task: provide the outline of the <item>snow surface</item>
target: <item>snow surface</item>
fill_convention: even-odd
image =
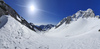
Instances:
[[[21,22],[22,22],[21,18],[18,17],[18,15],[16,15],[17,19]]]
[[[100,20],[96,18],[90,18],[86,19],[80,18],[76,21],[71,23],[72,24],[66,25],[65,24],[65,23],[58,28],[57,29],[53,28],[48,32],[42,35],[40,35],[33,31],[29,29],[25,26],[21,24],[9,15],[5,15],[1,17],[0,20],[1,24],[0,22],[1,29],[0,27],[0,49],[100,49],[100,32],[98,31],[100,28]]]
[[[58,28],[56,29],[52,28],[48,33],[44,34],[48,36],[61,37],[71,37],[81,35],[93,30],[98,31],[100,28],[100,24],[99,26],[100,22],[100,19],[96,18],[81,18],[81,17],[76,21],[71,22],[71,24],[67,24],[67,26],[65,23]]]

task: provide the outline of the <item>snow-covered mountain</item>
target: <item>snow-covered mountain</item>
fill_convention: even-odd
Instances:
[[[51,28],[55,26],[56,25],[48,24],[46,25],[40,25],[36,27],[43,29],[42,30],[42,31],[46,31],[51,29]]]
[[[57,27],[52,28],[48,33],[45,34],[51,36],[64,37],[70,37],[84,34],[85,33],[90,31],[94,31],[92,30],[98,31],[100,28],[99,29],[100,19],[99,18],[100,16],[95,16],[95,15],[92,9],[88,8],[90,9],[88,9],[85,11],[81,11],[81,10],[74,14],[75,15],[69,16],[67,17],[62,20],[61,19],[61,23],[60,21],[56,26]],[[98,29],[96,30],[94,29]],[[58,31],[59,31],[59,32],[58,33]]]
[[[88,9],[85,11],[81,11],[81,10],[71,16],[69,16],[65,18],[62,20],[61,19],[61,23],[60,21],[56,26],[56,28],[57,28],[64,23],[67,24],[68,24],[72,21],[77,21],[80,17],[84,18],[88,18],[91,17],[91,18],[95,17],[100,18],[100,16],[95,16],[95,15],[92,9],[88,8],[90,9]]]
[[[28,28],[30,28],[31,30],[36,31],[35,29],[37,29],[38,31],[42,29],[37,27],[38,26],[32,25],[26,21],[25,19],[18,14],[14,9],[10,7],[9,5],[7,5],[3,0],[0,0],[0,10],[1,12],[0,12],[0,18],[2,15],[11,15],[12,17],[15,18],[17,21],[19,21],[20,23],[28,27]],[[36,28],[34,29],[34,28]]]
[[[13,13],[17,13],[15,12],[11,9],[11,11],[9,10],[10,8],[6,11],[4,11],[6,6],[3,6],[6,4],[0,0],[0,12],[1,10],[0,15],[1,15],[0,18],[0,49],[100,49],[100,21],[99,16],[95,16],[95,15],[93,11],[94,10],[89,9],[85,11],[79,11],[75,14],[71,16],[65,18],[54,27],[47,32],[43,34],[38,34],[34,31],[25,25],[27,24],[26,23],[22,24],[23,20],[24,20],[21,16],[20,18],[17,14],[18,17],[15,16],[17,15]],[[32,29],[34,26],[34,24],[30,23],[28,23]],[[27,21],[24,21],[25,23]],[[35,27],[34,30],[36,29]]]

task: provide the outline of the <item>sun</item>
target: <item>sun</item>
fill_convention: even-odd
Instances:
[[[35,12],[35,6],[34,5],[30,5],[29,10],[33,12],[34,10]]]
[[[34,15],[37,13],[38,9],[37,10],[37,5],[32,3],[30,3],[26,5],[27,9],[27,12],[31,15],[35,14]]]
[[[29,11],[33,11],[31,12],[35,11],[35,6],[31,5],[30,5],[29,9],[31,10]]]

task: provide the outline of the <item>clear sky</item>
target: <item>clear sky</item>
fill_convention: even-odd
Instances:
[[[41,24],[56,24],[64,18],[73,14],[80,10],[85,10],[89,8],[93,9],[93,10],[96,15],[100,15],[100,0],[3,0],[14,9],[15,9],[15,12],[16,10],[18,14],[24,18],[29,22],[33,22],[32,23],[40,25]],[[33,10],[34,11],[30,10],[30,6],[33,5],[35,9]]]

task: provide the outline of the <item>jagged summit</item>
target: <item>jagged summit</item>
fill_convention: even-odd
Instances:
[[[77,18],[81,17],[86,18],[91,17],[95,17],[95,15],[92,9],[88,8],[90,9],[88,9],[85,11],[80,10],[76,13],[75,13],[74,17]]]
[[[87,10],[88,12],[92,12],[94,11],[90,8],[88,8]]]
[[[71,16],[68,16],[60,21],[56,26],[56,28],[57,28],[64,23],[67,24],[68,24],[72,21],[77,21],[78,18],[83,17],[81,18],[86,18],[91,17],[92,18],[96,17],[99,18],[100,16],[95,16],[95,15],[92,9],[88,8],[90,9],[88,9],[85,11],[80,10]]]

